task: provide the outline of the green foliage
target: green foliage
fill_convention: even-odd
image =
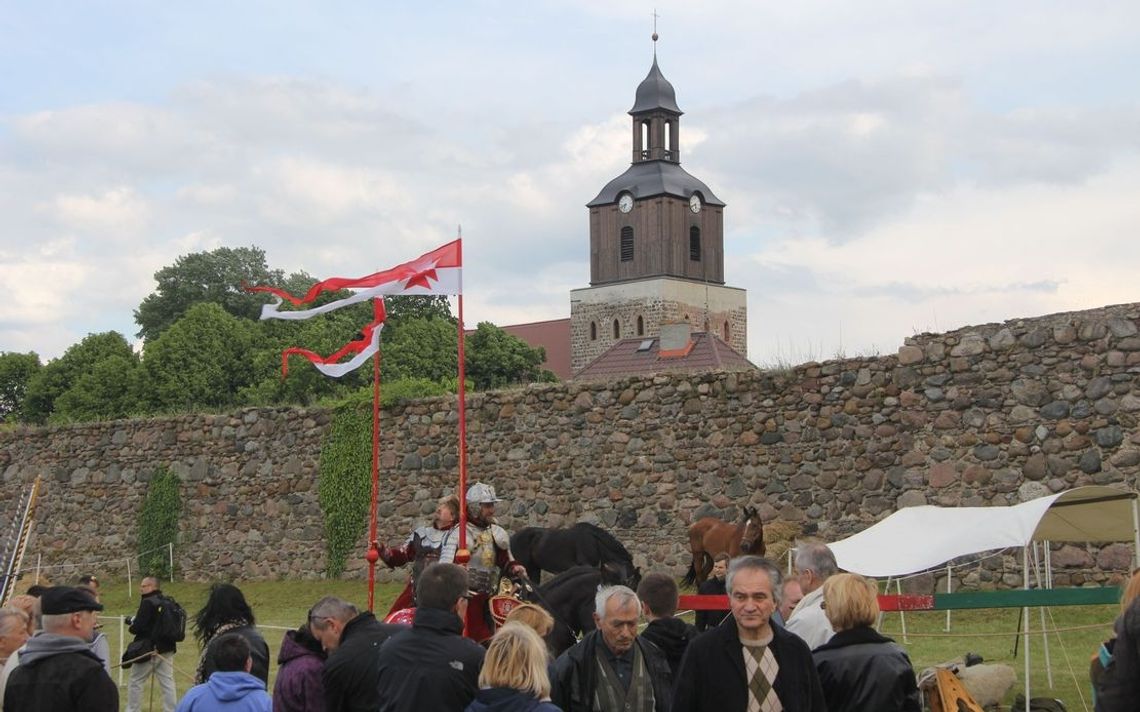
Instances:
[[[390,333],[386,327],[382,334],[382,348],[381,370],[384,381],[414,378],[421,378],[436,381],[457,377],[458,366],[456,325],[449,320],[439,319],[417,319],[403,323]]]
[[[190,409],[197,407],[219,408],[239,405],[238,392],[251,384],[253,370],[251,346],[255,327],[254,323],[232,316],[215,303],[201,303],[193,306],[146,348],[143,361],[145,376],[144,387],[153,409],[163,411]]]
[[[386,329],[398,329],[400,325],[408,321],[426,319],[440,319],[452,322],[453,329],[456,322],[451,313],[448,297],[441,295],[406,295],[385,298],[386,320]]]
[[[258,318],[261,305],[268,301],[265,295],[246,292],[242,285],[265,284],[303,290],[313,283],[313,279],[304,274],[291,275],[287,280],[281,270],[269,270],[264,251],[258,247],[238,248],[223,248],[180,256],[174,264],[160,269],[154,276],[158,288],[141,302],[133,314],[140,328],[137,335],[149,341],[156,338],[177,321],[195,304],[206,302],[216,304],[233,316],[251,319]]]
[[[105,376],[107,371],[96,368],[100,362],[110,359],[124,368],[134,368],[139,360],[123,336],[116,332],[104,332],[89,335],[77,344],[73,345],[60,357],[47,363],[29,379],[23,405],[23,418],[28,422],[41,424],[52,420],[67,419],[66,412],[53,418],[56,408],[56,401],[80,381],[85,381],[81,388],[86,391],[94,388],[88,377],[97,371]],[[117,416],[99,411],[97,417],[115,417]],[[88,402],[86,398],[76,395],[72,401]],[[117,411],[124,407],[121,402],[110,406]]]
[[[366,530],[371,498],[371,435],[372,415],[369,401],[361,391],[337,409],[321,450],[319,490],[319,501],[324,514],[327,549],[326,575],[332,579],[343,573],[348,557]]]
[[[466,373],[478,390],[488,390],[514,384],[558,381],[553,373],[540,367],[545,358],[545,349],[532,347],[527,343],[489,322],[481,322],[473,333],[466,336]]]
[[[385,407],[406,401],[440,396],[457,392],[457,379],[446,380],[441,382],[423,378],[407,378],[388,382],[381,382],[381,406]]]
[[[180,481],[177,475],[165,467],[161,467],[155,472],[148,485],[146,497],[139,514],[138,542],[137,547],[139,571],[145,575],[150,574],[169,580],[172,576],[167,545],[176,542],[181,511]]]
[[[132,354],[128,356],[116,354],[95,363],[87,372],[80,374],[70,388],[56,399],[54,412],[49,419],[52,423],[124,418],[139,412],[142,406],[139,397],[141,370],[138,359]]]
[[[24,400],[29,380],[42,368],[38,355],[33,353],[0,352],[0,422],[21,420]]]

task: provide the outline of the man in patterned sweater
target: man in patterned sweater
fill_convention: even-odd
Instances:
[[[781,576],[778,567],[766,559],[754,556],[745,556],[732,560],[727,576],[727,587],[733,619],[697,637],[688,647],[677,678],[672,710],[676,712],[743,710],[750,712],[826,712],[826,704],[810,650],[802,640],[769,621],[779,602]]]

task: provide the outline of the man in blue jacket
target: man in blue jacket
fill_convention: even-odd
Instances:
[[[177,707],[177,712],[272,712],[272,702],[261,679],[250,673],[253,663],[249,644],[244,637],[235,633],[221,635],[213,644],[217,668],[209,677],[206,683],[194,686],[186,694]]]

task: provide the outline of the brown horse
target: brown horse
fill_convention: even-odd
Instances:
[[[714,557],[723,552],[732,557],[748,554],[764,555],[765,551],[763,536],[763,525],[757,509],[745,505],[741,524],[731,524],[715,517],[703,517],[689,528],[689,538],[692,555],[692,563],[684,579],[685,584],[701,584],[706,580],[712,568]]]

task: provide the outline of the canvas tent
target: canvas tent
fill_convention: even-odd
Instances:
[[[904,508],[859,533],[829,545],[841,569],[871,577],[897,577],[932,569],[959,557],[1005,548],[1025,548],[1034,542],[1053,541],[1078,542],[1132,542],[1140,551],[1140,524],[1137,507],[1137,493],[1104,486],[1087,486],[1009,506],[977,507],[951,507],[923,506]]]
[[[994,550],[1018,547],[1023,550],[1023,588],[1030,589],[1030,568],[1035,569],[1038,587],[1053,588],[1047,547],[1043,578],[1037,562],[1037,543],[1054,541],[1075,542],[1133,542],[1135,563],[1140,557],[1140,503],[1136,492],[1102,486],[1086,486],[1008,506],[978,507],[953,507],[921,506],[902,509],[859,533],[829,545],[840,569],[873,577],[896,578],[933,569],[957,558]],[[1024,607],[1022,618],[1024,645],[1024,685],[1027,711],[1030,697],[1029,609]],[[1052,681],[1043,608],[1042,629],[1046,671],[1050,688]]]

